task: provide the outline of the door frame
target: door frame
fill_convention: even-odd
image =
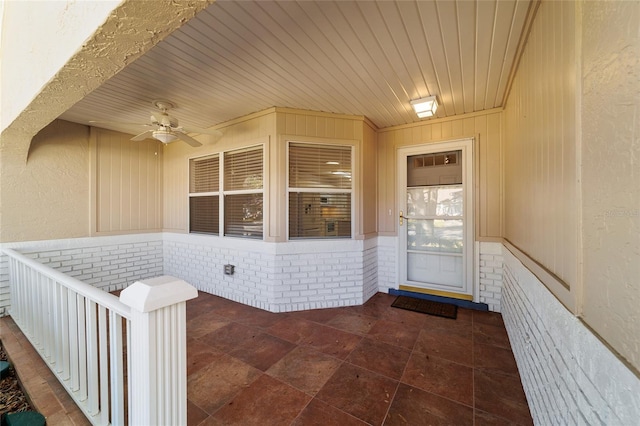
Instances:
[[[406,210],[407,166],[407,156],[461,150],[462,154],[462,176],[464,196],[464,207],[463,224],[464,230],[463,263],[464,291],[458,292],[452,292],[442,289],[426,289],[418,288],[407,283],[406,277],[407,273],[406,242],[405,227],[398,224],[397,269],[398,286],[399,290],[416,291],[437,296],[452,297],[467,300],[475,300],[477,293],[475,279],[475,257],[476,253],[475,234],[475,194],[474,171],[475,160],[474,151],[474,137],[459,139],[426,143],[398,148],[396,153],[397,165],[396,171],[397,179],[396,205],[398,212]]]

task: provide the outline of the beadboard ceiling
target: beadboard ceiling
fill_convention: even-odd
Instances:
[[[440,105],[436,117],[446,117],[502,106],[530,15],[531,0],[305,1],[219,1],[213,4],[63,114],[60,119],[86,124],[91,120],[148,124],[153,99],[169,99],[178,106],[171,112],[184,127],[208,128],[229,120],[274,106],[366,116],[380,128],[420,121],[411,110],[410,100],[436,94]],[[100,123],[100,127],[131,133],[142,131],[139,126]]]

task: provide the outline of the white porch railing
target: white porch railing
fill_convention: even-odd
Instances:
[[[4,253],[9,257],[9,277],[11,289],[11,304],[10,315],[93,425],[142,425],[159,424],[186,425],[186,300],[197,297],[196,288],[172,277],[161,277],[135,283],[123,291],[120,298],[64,274],[12,250],[5,248]]]

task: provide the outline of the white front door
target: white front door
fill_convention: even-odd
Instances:
[[[399,193],[399,265],[400,289],[469,300],[473,300],[473,198],[472,189],[473,139],[463,140],[403,148],[398,151]]]

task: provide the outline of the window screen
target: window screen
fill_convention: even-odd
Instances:
[[[351,238],[351,197],[352,181],[351,146],[290,143],[289,148],[289,239],[318,238]]]

